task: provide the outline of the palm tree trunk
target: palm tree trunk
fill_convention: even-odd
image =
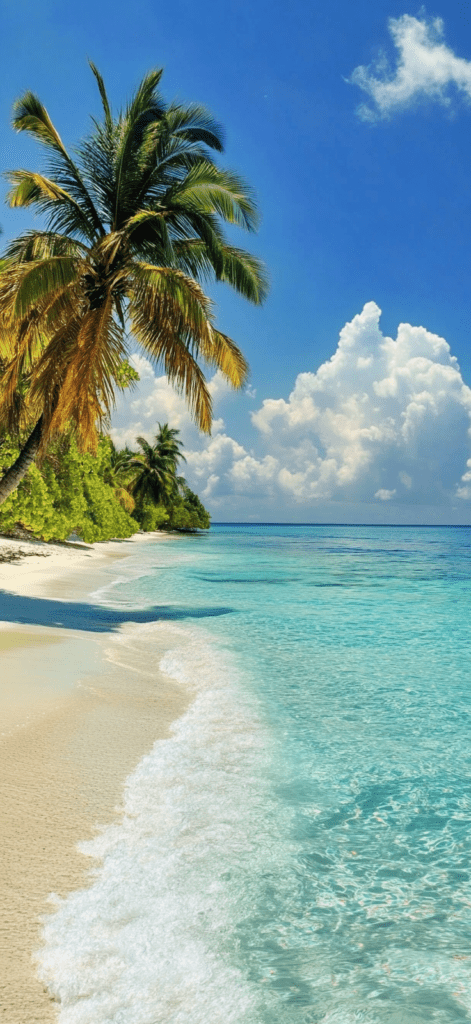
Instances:
[[[42,415],[36,424],[27,441],[13,465],[6,471],[0,482],[0,506],[17,487],[26,474],[36,457],[41,441],[43,421]]]

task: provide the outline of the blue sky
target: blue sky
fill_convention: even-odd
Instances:
[[[118,107],[149,68],[164,65],[163,91],[167,98],[203,101],[226,128],[227,142],[223,163],[243,173],[257,191],[263,221],[258,236],[238,236],[238,241],[264,258],[271,278],[271,293],[263,309],[254,309],[221,287],[216,289],[220,326],[239,343],[253,368],[249,394],[232,395],[215,380],[216,429],[210,442],[197,438],[179,400],[165,394],[160,372],[144,366],[141,390],[120,404],[114,423],[116,440],[132,439],[134,430],[151,436],[157,421],[173,417],[190,451],[186,474],[216,518],[322,521],[471,522],[469,398],[465,384],[471,384],[470,198],[471,28],[469,4],[451,2],[425,9],[394,2],[264,2],[134,3],[132,8],[109,1],[71,5],[49,1],[20,8],[8,0],[2,4],[1,157],[2,167],[39,166],[39,150],[9,128],[12,101],[28,87],[39,94],[68,144],[87,132],[89,114],[100,112],[87,56],[97,64]],[[0,210],[4,241],[32,223],[29,213]],[[399,323],[427,329],[423,335],[407,331],[396,341]],[[339,332],[351,321],[339,350]],[[445,338],[450,352],[432,339]]]

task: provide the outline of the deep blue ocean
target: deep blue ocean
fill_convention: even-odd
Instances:
[[[124,817],[86,846],[97,866],[89,888],[60,902],[46,927],[41,972],[61,1004],[60,1024],[410,1024],[471,1022],[471,672],[471,528],[219,525],[203,535],[175,537],[139,545],[116,570],[117,579],[93,599],[126,609],[161,604],[163,618],[155,624],[129,625],[112,644],[134,672],[160,669],[189,687],[193,701],[169,739],[158,741],[127,782]]]

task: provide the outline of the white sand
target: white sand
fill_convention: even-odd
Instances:
[[[76,850],[76,843],[93,835],[95,829],[115,816],[125,778],[156,739],[166,735],[171,722],[183,712],[188,699],[184,690],[155,670],[166,642],[164,629],[150,666],[119,667],[106,660],[107,633],[61,627],[0,620],[0,699],[1,821],[2,845],[0,871],[0,1019],[7,1024],[41,1024],[56,1021],[58,1009],[37,979],[31,956],[40,943],[39,916],[48,910],[47,897],[52,891],[61,895],[86,883],[87,860]],[[128,541],[72,547],[0,539],[0,550],[31,551],[20,563],[0,563],[0,613],[10,620],[25,610],[14,598],[39,599],[26,608],[48,609],[47,600],[80,602],[86,610],[86,595],[115,578],[115,561],[130,554],[133,545],[148,542],[148,537],[139,535]],[[171,537],[160,535],[162,542],[171,542]]]

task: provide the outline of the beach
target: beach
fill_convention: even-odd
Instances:
[[[6,582],[0,590],[0,632],[4,714],[2,749],[4,863],[2,867],[2,1017],[9,1024],[292,1024],[320,1021],[423,1024],[432,1017],[442,1024],[457,1024],[471,1013],[469,978],[471,769],[469,755],[469,591],[471,548],[469,529],[214,524],[207,535],[153,536],[83,548],[45,546],[46,558],[32,555],[20,564],[2,565]]]
[[[119,813],[123,782],[156,739],[166,736],[171,722],[182,714],[188,701],[184,687],[158,672],[159,650],[152,665],[118,663],[107,656],[107,641],[126,627],[124,621],[101,621],[88,602],[88,594],[113,580],[121,560],[147,539],[139,536],[129,541],[66,546],[0,539],[0,551],[25,552],[20,561],[0,563],[0,726],[2,862],[0,872],[0,1018],[7,1024],[41,1024],[57,1020],[57,1005],[38,979],[33,957],[41,943],[41,916],[52,910],[47,898],[52,893],[62,896],[87,884],[89,861],[77,848],[77,843],[90,838]],[[165,651],[165,634],[161,633],[161,646]],[[171,543],[171,538],[161,537],[162,543]]]

